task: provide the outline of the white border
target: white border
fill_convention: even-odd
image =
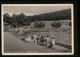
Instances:
[[[73,10],[73,4],[2,4],[1,7],[1,13],[2,19],[1,17],[2,21],[1,20],[2,28],[2,42],[1,40],[2,44],[2,55],[73,55],[74,53],[74,24],[73,26],[74,22],[73,13],[74,15]],[[72,52],[70,53],[4,53],[4,34],[3,29],[4,31],[3,24],[3,6],[71,6],[71,13],[72,17],[71,15],[72,27]]]

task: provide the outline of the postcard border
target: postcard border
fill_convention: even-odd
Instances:
[[[21,6],[21,5],[25,6],[23,5],[28,6],[26,5],[31,6],[35,5],[36,6],[36,4],[2,4],[1,7],[2,14],[1,12],[2,19],[1,17],[2,21],[1,19],[2,23],[1,21],[2,27],[2,42],[1,40],[2,45],[2,55],[73,55],[74,53],[74,24],[73,26],[74,22],[74,17],[73,19],[74,13],[73,4],[67,4],[71,6],[71,11],[72,19],[71,17],[72,23],[72,53],[5,53],[3,52],[4,50],[4,35],[3,37],[4,34],[3,29],[4,31],[3,24],[3,6],[15,6],[13,5],[17,6],[15,5]],[[39,4],[37,6],[39,5],[39,6],[43,5],[47,6],[51,6],[55,4]],[[57,4],[60,6],[61,5],[62,6],[64,4]],[[65,7],[67,5],[66,3]]]

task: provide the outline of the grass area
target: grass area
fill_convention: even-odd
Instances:
[[[50,36],[53,34],[55,37],[56,42],[63,43],[67,45],[71,45],[71,33],[62,31],[61,30],[57,31],[58,30],[54,31],[56,30],[52,30],[48,32],[36,32],[38,33],[34,32],[33,33],[38,34],[45,36],[47,35],[51,38]],[[31,34],[31,33],[33,32],[29,33]]]
[[[62,28],[59,29],[53,28],[41,29],[31,28],[27,30],[26,30],[21,34],[23,35],[19,37],[21,38],[22,36],[26,36],[24,35],[29,34],[31,36],[35,34],[37,35],[41,35],[44,36],[44,37],[48,35],[50,38],[51,40],[51,35],[54,35],[55,37],[56,42],[68,45],[71,45],[71,38],[72,40],[71,33],[71,28],[62,29]]]

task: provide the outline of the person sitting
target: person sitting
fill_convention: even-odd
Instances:
[[[30,42],[31,40],[31,38],[29,34],[28,35],[27,33],[26,38],[25,40]]]
[[[31,41],[31,37],[28,33],[28,41],[30,42]]]
[[[41,38],[41,45],[43,45],[44,39],[42,35]]]
[[[34,38],[35,37],[31,36],[31,42],[34,42]]]

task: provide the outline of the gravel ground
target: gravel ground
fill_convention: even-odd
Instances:
[[[24,52],[29,53],[37,53],[35,52],[40,53],[59,53],[63,52],[61,53],[65,52],[69,52],[70,51],[66,48],[59,46],[56,45],[55,49],[50,48],[46,48],[43,46],[38,45],[35,43],[27,43],[19,39],[15,36],[14,37],[11,33],[7,32],[4,32],[4,52],[7,52],[12,53],[10,52],[15,53],[15,52],[22,53],[26,53]]]

